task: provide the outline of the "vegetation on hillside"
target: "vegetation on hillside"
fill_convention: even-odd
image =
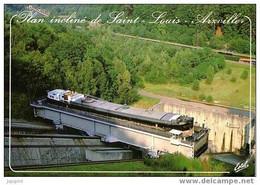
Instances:
[[[249,108],[249,96],[250,76],[252,81],[251,85],[252,89],[252,106],[255,107],[256,94],[255,93],[255,84],[256,71],[255,67],[252,67],[252,72],[249,76],[249,65],[242,65],[238,63],[226,63],[225,69],[218,72],[214,75],[214,78],[211,84],[208,84],[206,80],[201,80],[199,83],[199,89],[197,90],[194,89],[194,84],[190,85],[181,85],[173,83],[169,84],[160,84],[144,83],[145,87],[144,90],[152,93],[157,94],[164,96],[171,97],[176,97],[180,99],[186,100],[206,102],[208,101],[217,105],[222,105],[230,107],[234,107],[238,108],[247,109]]]
[[[225,65],[224,58],[219,55],[212,52],[207,47],[203,50],[183,50],[161,44],[153,44],[122,38],[115,38],[108,28],[85,28],[86,30],[78,30],[60,25],[58,30],[56,26],[45,24],[19,24],[14,22],[12,29],[12,93],[17,92],[27,95],[21,99],[32,99],[45,94],[47,90],[58,88],[74,90],[82,93],[89,94],[122,104],[129,104],[136,101],[140,98],[137,92],[137,88],[143,87],[143,79],[149,82],[156,84],[169,83],[190,84],[195,80],[199,80],[207,78],[207,70],[212,69],[214,73],[222,69]],[[6,15],[5,30],[5,45],[8,46],[8,39],[9,35],[8,28],[8,15]],[[8,71],[9,64],[7,47],[5,50],[5,70]],[[5,73],[5,88],[8,89],[8,73]],[[15,106],[13,116],[20,114],[20,110],[15,111]],[[15,98],[13,103],[20,102],[19,98]]]
[[[127,34],[140,36],[162,40],[175,42],[185,44],[234,51],[241,53],[249,53],[249,22],[245,16],[248,16],[252,22],[252,27],[253,51],[255,54],[256,22],[256,6],[254,5],[233,4],[205,5],[194,5],[190,4],[180,5],[181,4],[171,5],[34,5],[35,7],[45,9],[50,11],[50,16],[69,15],[76,11],[77,17],[81,18],[83,17],[90,21],[102,14],[102,23],[106,23],[107,20],[112,21],[110,13],[113,12],[121,12],[125,13],[119,19],[135,19],[137,16],[146,21],[141,24],[108,24],[115,32],[119,32]],[[191,21],[197,22],[199,17],[201,19],[206,17],[210,15],[208,19],[211,20],[243,20],[243,23],[228,23],[224,24],[220,22],[218,23],[191,24]],[[163,20],[182,20],[177,24],[151,24],[148,22],[153,22],[162,12],[166,12],[166,15],[157,20],[159,21]],[[5,8],[7,12],[13,12],[11,13],[22,11],[28,5],[6,5]],[[219,36],[216,35],[216,31],[219,27],[223,34]],[[152,15],[155,11],[154,17]]]
[[[5,176],[178,176],[183,176],[181,177],[190,176],[254,176],[255,172],[255,166],[253,162],[254,161],[250,162],[249,168],[243,170],[238,173],[234,172],[234,165],[229,165],[211,158],[202,160],[203,159],[197,158],[193,159],[185,157],[185,156],[179,153],[172,154],[166,154],[162,156],[158,159],[151,159],[147,158],[142,162],[128,162],[105,164],[88,165],[78,166],[60,167],[52,168],[36,169],[42,171],[61,171],[61,173],[53,173],[49,172],[37,173],[38,172],[30,173],[23,172],[21,173],[14,173],[10,171],[5,171]],[[89,171],[86,173],[62,173],[62,171]],[[139,173],[120,173],[115,171],[135,171]],[[142,173],[146,171],[154,171],[155,173]],[[95,173],[95,171],[105,171],[105,173]],[[166,171],[171,171],[173,173],[167,173]],[[221,173],[219,172],[231,172],[229,173]],[[160,173],[156,173],[162,171],[166,172]],[[109,173],[109,171],[113,171],[113,173]],[[177,172],[182,172],[184,173],[174,173]],[[211,173],[204,173],[209,172]]]
[[[13,117],[26,117],[30,111],[29,103],[21,111],[18,104],[46,94],[46,90],[59,88],[75,90],[82,93],[89,94],[111,101],[124,104],[132,104],[141,98],[136,89],[144,87],[144,82],[156,85],[165,84],[174,84],[192,87],[193,91],[200,93],[202,88],[201,82],[204,78],[208,84],[214,83],[215,75],[226,66],[224,57],[211,51],[210,47],[221,49],[223,43],[229,42],[232,46],[231,39],[240,38],[239,47],[247,48],[245,40],[248,39],[246,28],[248,28],[247,23],[239,25],[222,25],[224,32],[224,37],[214,37],[214,29],[208,25],[203,26],[183,24],[160,25],[140,24],[133,25],[127,24],[105,24],[100,27],[89,27],[85,24],[78,27],[74,24],[41,24],[19,23],[13,20],[12,27],[12,106]],[[250,15],[254,21],[255,11],[253,5],[244,6],[240,5],[188,5],[90,5],[34,5],[50,11],[50,16],[67,15],[76,11],[79,18],[85,16],[89,21],[102,13],[103,21],[109,20],[109,13],[113,10],[122,11],[130,18],[140,16],[144,19],[148,19],[152,11],[165,11],[182,19],[192,20],[196,14],[205,14],[209,11],[215,11],[214,15],[224,18],[240,9],[241,13]],[[11,15],[24,9],[26,5],[5,5],[5,24],[4,29],[5,43],[4,57],[5,69],[5,116],[8,111],[9,59],[9,22]],[[112,32],[121,32],[170,41],[202,46],[202,50],[183,49],[159,43],[151,43],[138,40],[116,37]],[[242,79],[246,82],[248,74],[245,72],[237,77],[233,84]],[[234,50],[246,53],[248,51],[242,51],[234,46]],[[215,100],[215,96],[213,96],[209,101]],[[191,8],[195,13],[190,14]],[[196,33],[199,28],[199,34]]]
[[[193,25],[186,23],[165,25],[161,24],[104,24],[99,27],[89,27],[85,24],[81,26],[61,24],[33,24],[12,22],[12,45],[11,92],[8,92],[9,86],[9,47],[10,27],[9,22],[12,14],[25,9],[25,5],[5,5],[4,34],[4,55],[5,117],[8,117],[8,97],[12,97],[12,118],[22,118],[29,119],[33,117],[33,112],[29,105],[29,101],[46,94],[46,90],[61,88],[80,92],[86,94],[90,94],[117,103],[134,105],[138,107],[147,108],[159,102],[159,100],[138,95],[139,88],[162,95],[176,97],[188,100],[197,100],[229,106],[248,109],[249,101],[249,78],[252,78],[252,91],[255,91],[255,69],[250,75],[248,66],[230,63],[226,63],[224,57],[211,51],[213,49],[223,49],[249,54],[249,25],[247,21],[242,24],[215,24]],[[223,19],[237,13],[249,16],[253,23],[253,52],[255,52],[255,5],[34,5],[38,7],[49,9],[51,16],[66,15],[76,12],[78,17],[85,17],[89,20],[96,18],[101,12],[103,16],[103,22],[109,19],[109,12],[114,11],[123,11],[125,17],[133,18],[137,16],[150,20],[152,12],[157,11],[167,12],[172,17],[178,17],[184,20],[195,20],[198,14],[205,15],[212,11],[214,17]],[[212,160],[204,162],[197,159],[189,159],[179,154],[165,155],[159,159],[146,159],[144,163],[105,165],[70,167],[70,169],[87,170],[117,170],[121,169],[128,170],[143,170],[214,171],[229,170],[221,163]],[[152,43],[138,40],[116,37],[113,32],[117,32],[162,40],[204,47],[202,50],[183,49],[159,43]],[[215,36],[216,27],[221,27],[223,36]],[[255,170],[251,167],[247,174],[252,175]],[[252,102],[254,107],[255,96],[253,92]],[[194,175],[190,173],[184,173],[183,176]],[[48,176],[48,172],[39,175]],[[12,172],[6,172],[7,175],[12,175]],[[163,176],[169,176],[169,174],[159,174]],[[97,174],[89,173],[90,177]],[[147,174],[140,173],[139,175],[146,176]],[[65,166],[59,170],[66,170]]]
[[[145,109],[151,108],[153,106],[159,103],[161,101],[158,99],[145,96],[141,96],[140,100],[139,100],[131,105],[132,106]]]

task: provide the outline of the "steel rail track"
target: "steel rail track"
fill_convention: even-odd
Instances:
[[[87,148],[96,147],[100,147],[100,145],[88,145],[90,146],[82,144],[80,145],[65,145],[67,144],[62,145],[58,144],[60,145],[50,145],[46,144],[42,145],[22,145],[12,144],[11,147],[14,148],[51,148],[56,147],[54,148],[61,147],[82,147]],[[4,148],[8,148],[10,146],[6,145],[5,144]]]
[[[60,138],[77,139],[100,139],[100,137],[96,136],[88,136],[76,135],[60,134],[52,134],[54,135],[50,134],[11,134],[11,137],[18,138],[26,137],[33,138]],[[8,137],[9,137],[9,134],[6,134],[3,136]]]

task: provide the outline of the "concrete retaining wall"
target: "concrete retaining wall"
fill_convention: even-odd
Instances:
[[[103,161],[114,160],[131,159],[132,157],[132,151],[130,150],[125,150],[118,148],[103,148],[96,150],[92,148],[88,149],[86,149],[86,157],[88,160],[95,161]]]
[[[12,138],[11,159],[11,166],[15,167],[16,166],[41,165],[57,164],[68,163],[74,163],[87,161],[85,154],[85,151],[87,147],[99,146],[103,146],[103,143],[98,139],[75,139],[53,138],[54,139],[46,138]],[[5,160],[5,167],[9,167],[9,157],[8,138],[5,138],[5,152],[4,156]]]
[[[254,127],[249,129],[249,118],[231,114],[228,114],[228,109],[224,112],[213,111],[211,110],[207,110],[200,108],[189,107],[180,105],[176,105],[170,102],[168,103],[161,103],[155,106],[154,105],[154,109],[167,112],[171,112],[189,116],[194,117],[194,122],[201,126],[204,122],[206,127],[210,128],[209,137],[209,152],[232,152],[240,149],[244,147],[249,140],[249,131],[250,129],[252,138],[254,138]]]

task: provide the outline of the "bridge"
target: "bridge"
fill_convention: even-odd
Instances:
[[[179,152],[190,158],[196,157],[203,153],[208,148],[208,129],[199,127],[194,129],[196,130],[196,140],[189,140],[184,137],[182,137],[160,130],[160,128],[151,128],[151,126],[145,126],[139,123],[134,123],[129,121],[112,119],[106,118],[99,115],[98,116],[88,112],[48,103],[43,99],[38,100],[30,103],[34,110],[34,116],[39,117],[53,121],[57,129],[62,128],[65,126],[83,131],[92,136],[100,136],[102,141],[112,143],[123,143],[141,150],[144,154],[148,154],[156,157],[162,153],[172,153]]]

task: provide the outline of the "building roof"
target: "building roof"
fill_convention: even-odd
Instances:
[[[49,91],[48,94],[55,94],[53,95],[65,93],[67,91],[60,89],[54,89],[56,90]]]

